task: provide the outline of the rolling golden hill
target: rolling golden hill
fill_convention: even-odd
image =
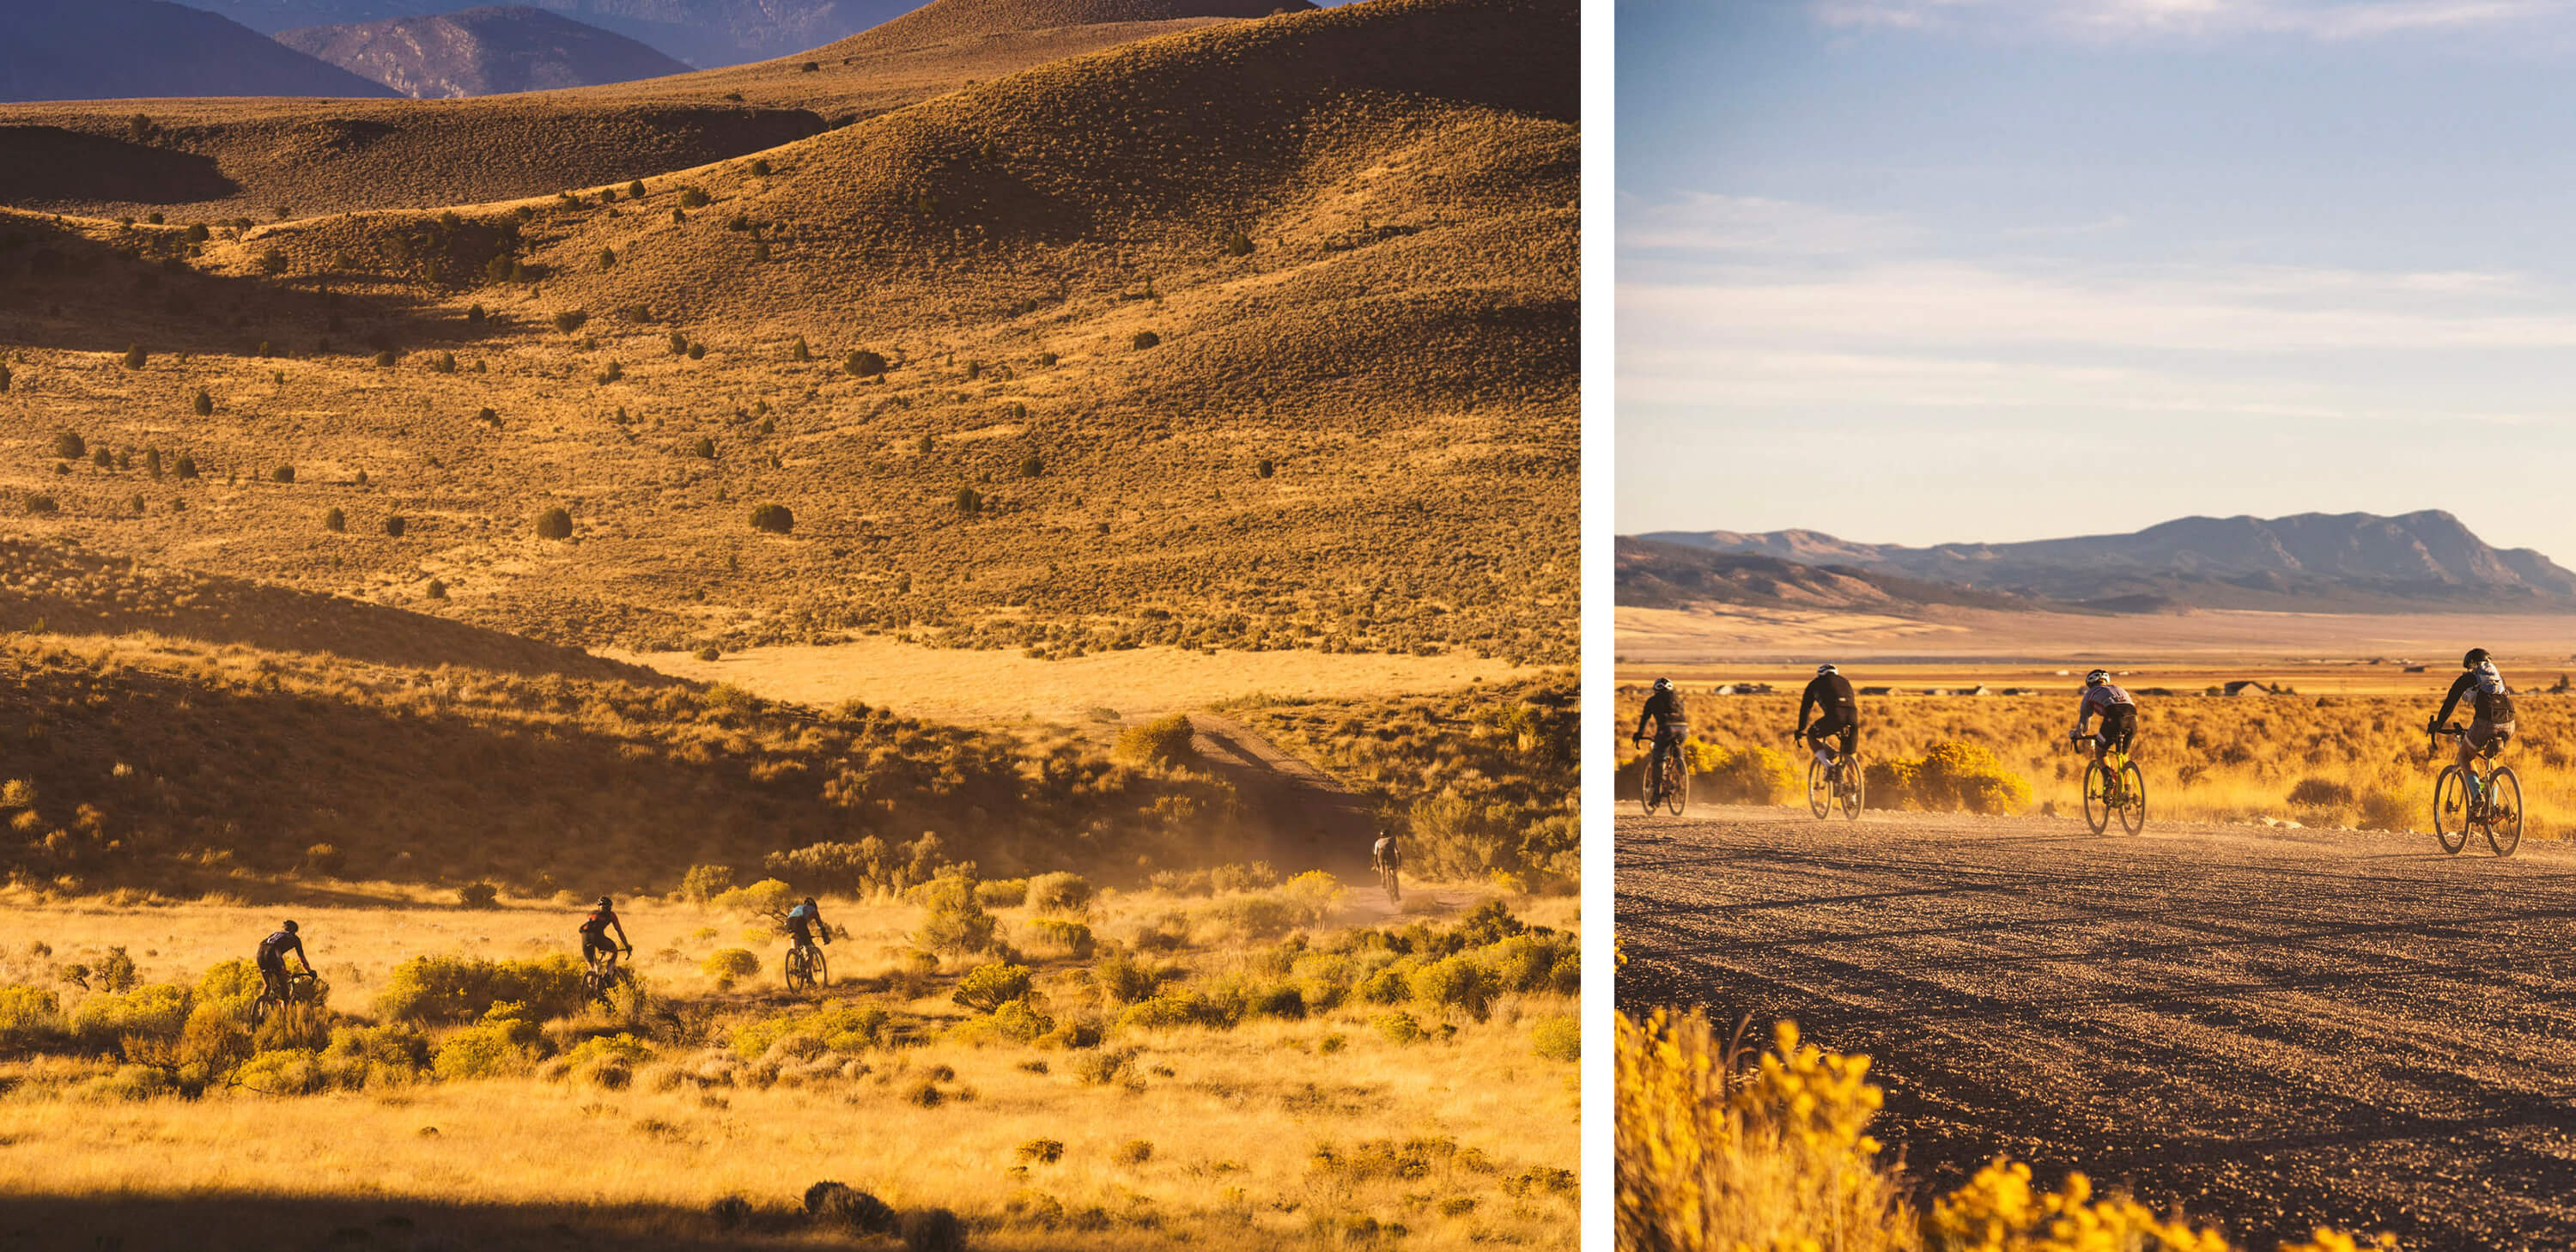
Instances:
[[[1055,655],[1144,644],[1412,652],[1467,647],[1518,659],[1570,659],[1576,596],[1575,5],[1568,0],[1376,0],[1368,5],[1212,25],[1051,63],[745,157],[565,196],[209,230],[18,214],[0,220],[0,330],[15,383],[0,399],[0,479],[31,532],[78,537],[89,549],[387,603],[555,642],[659,648],[817,642],[867,631]],[[787,531],[754,529],[761,505],[784,506]],[[537,535],[548,508],[564,509],[569,537]],[[86,459],[56,456],[63,433],[82,436]]]
[[[1099,0],[1083,6],[1031,0],[937,0],[883,27],[895,36],[872,41],[865,34],[811,53],[747,65],[590,87],[455,100],[289,99],[153,99],[54,101],[0,105],[0,206],[96,216],[268,222],[370,209],[439,207],[537,195],[661,173],[755,152],[1045,62],[1240,16],[1241,0]]]

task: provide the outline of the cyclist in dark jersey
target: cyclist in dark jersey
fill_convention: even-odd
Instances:
[[[269,993],[282,1001],[288,996],[288,972],[284,959],[291,953],[307,975],[315,973],[298,936],[298,924],[291,919],[281,923],[281,928],[261,941],[257,948],[256,963]]]
[[[2442,706],[2427,726],[2434,729],[2444,724],[2464,698],[2471,702],[2472,722],[2458,740],[2457,761],[2465,772],[2477,754],[2491,743],[2500,745],[2511,738],[2515,730],[2515,714],[2507,685],[2485,649],[2475,648],[2463,656],[2463,672],[2450,687]]]
[[[1653,691],[1642,708],[1636,731],[1632,736],[1632,744],[1644,741],[1650,721],[1655,727],[1654,741],[1647,763],[1647,778],[1656,777],[1666,752],[1678,752],[1689,733],[1687,718],[1678,692],[1669,678],[1657,678],[1653,685]]]
[[[1372,846],[1372,868],[1380,871],[1400,869],[1401,853],[1396,836],[1392,832],[1381,831]]]
[[[621,948],[629,955],[633,949],[614,910],[611,898],[604,896],[599,899],[596,909],[581,924],[582,953],[585,963],[593,962],[595,953],[617,954]],[[617,943],[611,943],[607,935],[612,930],[616,931]]]
[[[1804,690],[1797,718],[1796,738],[1816,751],[1826,751],[1825,743],[1829,736],[1840,741],[1827,764],[1834,765],[1856,751],[1859,729],[1856,697],[1853,687],[1832,662],[1819,665],[1815,676]],[[1810,723],[1810,712],[1816,715]]]
[[[2079,704],[2079,714],[2069,741],[2080,741],[2086,733],[2086,723],[2098,714],[2101,720],[2099,734],[2092,753],[2096,759],[2114,748],[2125,752],[2133,741],[2137,725],[2138,709],[2132,697],[2122,688],[2109,682],[2108,670],[2096,669],[2087,673]]]
[[[801,903],[789,911],[785,920],[793,944],[797,946],[812,946],[815,931],[819,929],[824,943],[831,943],[831,928],[820,916],[816,898],[807,896]]]

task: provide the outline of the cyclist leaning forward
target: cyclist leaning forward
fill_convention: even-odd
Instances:
[[[1797,717],[1796,738],[1819,752],[1831,752],[1827,764],[1837,772],[1841,761],[1856,751],[1859,732],[1856,698],[1851,684],[1832,663],[1818,665],[1815,678],[1805,687]],[[1839,740],[1837,748],[1828,750],[1825,743],[1830,736]],[[1816,715],[1810,723],[1811,710]]]
[[[2070,735],[2070,742],[2080,742],[2086,734],[2087,723],[2098,713],[2100,720],[2099,734],[2094,743],[2092,755],[2097,760],[2114,749],[2124,752],[2131,746],[2137,727],[2138,709],[2133,698],[2122,688],[2110,682],[2108,670],[2096,669],[2086,674],[2079,704],[2079,716]]]
[[[586,964],[596,964],[596,954],[617,955],[621,947],[630,955],[633,949],[614,910],[612,898],[604,896],[598,900],[596,909],[586,917],[579,930],[582,943],[582,955]],[[616,942],[612,943],[607,936],[612,929],[616,932]]]
[[[1679,694],[1669,678],[1659,678],[1654,681],[1652,693],[1644,703],[1636,730],[1632,737],[1632,744],[1643,740],[1650,722],[1655,726],[1654,743],[1647,761],[1645,779],[1655,778],[1667,752],[1679,752],[1689,733],[1686,714]]]
[[[2473,759],[2491,743],[2500,746],[2515,733],[2515,716],[2507,686],[2484,648],[2475,648],[2464,654],[2462,674],[2453,682],[2439,711],[2428,724],[2428,731],[2444,725],[2465,696],[2471,699],[2472,722],[2458,739],[2457,761],[2464,773],[2469,772]]]

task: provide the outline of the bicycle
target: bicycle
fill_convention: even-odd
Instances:
[[[1838,804],[1848,820],[1856,820],[1864,805],[1864,773],[1859,753],[1834,754],[1827,760],[1827,750],[1820,744],[1815,744],[1811,753],[1807,781],[1807,791],[1811,812],[1819,819],[1830,818]],[[1797,738],[1802,746],[1807,746],[1807,740],[1802,736]]]
[[[273,1013],[282,1008],[291,1006],[310,1005],[317,1001],[318,976],[309,970],[288,973],[285,979],[286,987],[283,999],[274,988],[264,990],[250,1005],[250,1025],[255,1031]]]
[[[584,980],[585,1002],[609,1007],[613,990],[622,985],[631,988],[634,984],[633,975],[619,963],[619,951],[613,949],[603,954],[590,957]],[[631,947],[624,950],[624,954],[632,955]]]
[[[2434,814],[2437,840],[2446,854],[2456,855],[2464,849],[2471,829],[2482,832],[2496,857],[2510,857],[2519,845],[2524,813],[2518,776],[2511,767],[2496,762],[2503,740],[2491,739],[2479,748],[2469,769],[2455,762],[2443,768],[2436,780]],[[2445,726],[2430,729],[2430,749],[2438,754],[2440,737],[2464,735],[2461,727]],[[2482,774],[2477,762],[2487,762]]]
[[[1656,750],[1651,751],[1641,784],[1644,811],[1651,816],[1660,804],[1675,816],[1682,815],[1687,804],[1689,785],[1682,740],[1676,736],[1668,744],[1659,739]]]
[[[809,941],[801,941],[792,945],[784,963],[785,985],[792,992],[830,986],[827,961],[819,946]]]
[[[2143,777],[2125,749],[2105,747],[2087,766],[2083,780],[2085,819],[2093,834],[2104,834],[2115,812],[2128,835],[2139,835],[2144,825],[2146,802]],[[2085,734],[2075,741],[2104,742],[2100,734]]]
[[[1387,894],[1390,904],[1401,904],[1401,898],[1398,867],[1394,863],[1381,862],[1376,866],[1382,890]]]

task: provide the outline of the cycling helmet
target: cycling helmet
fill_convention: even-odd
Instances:
[[[1833,675],[1838,673],[1837,667],[1832,663],[1823,663],[1817,667],[1816,672],[1817,676]]]
[[[291,919],[283,921],[281,929],[288,934],[295,934],[298,930],[298,924]]]
[[[2490,660],[2488,650],[2481,648],[2473,648],[2464,655],[2462,665],[2463,669],[2473,669]]]
[[[601,896],[598,901],[598,907],[605,909],[613,907],[611,898],[607,896]]]
[[[1659,678],[1654,681],[1653,689],[1659,692],[1672,690],[1673,684],[1669,678]]]
[[[802,903],[807,906],[812,907],[818,907],[815,897],[809,896],[803,899]]]
[[[2085,677],[2085,685],[2090,686],[2105,684],[2110,676],[2107,670],[2098,668],[2089,672]]]

